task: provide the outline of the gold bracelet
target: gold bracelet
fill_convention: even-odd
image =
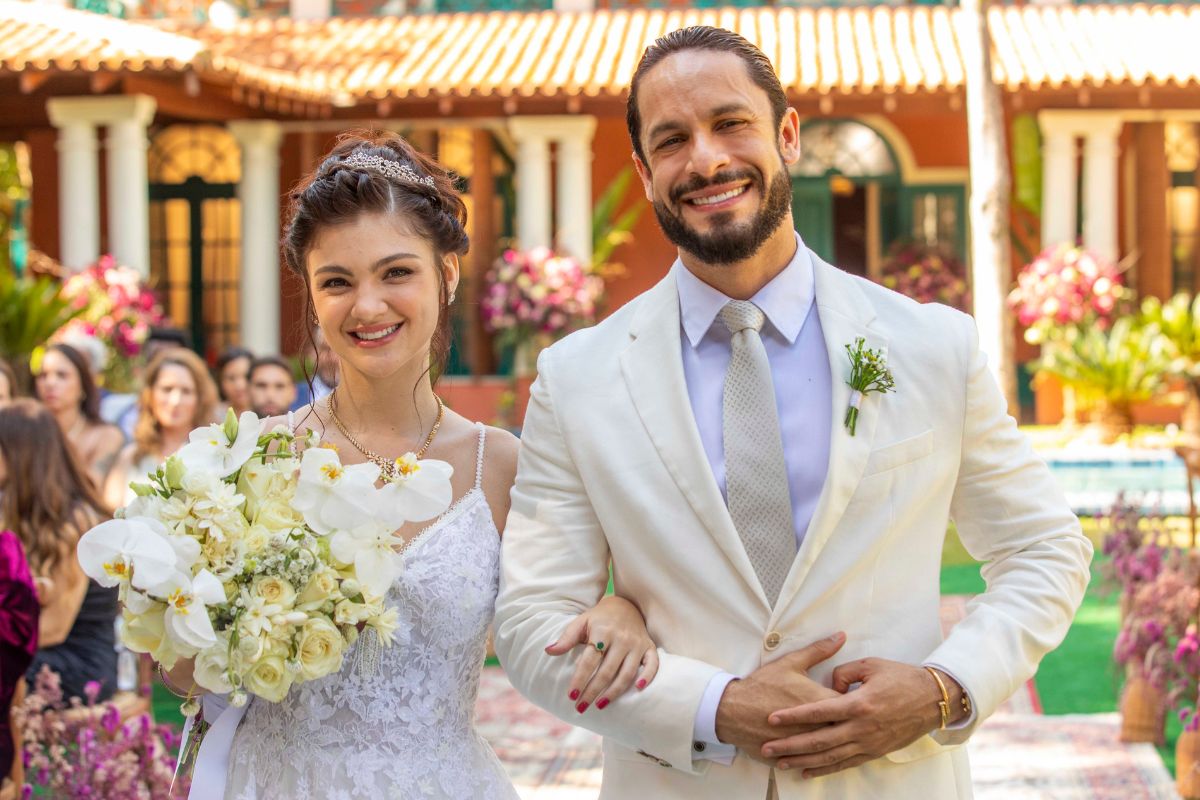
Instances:
[[[941,677],[936,670],[928,666],[924,666],[924,669],[928,671],[933,677],[939,688],[942,698],[938,703],[941,719],[940,730],[946,730],[949,719],[949,695],[945,685]]]
[[[194,695],[194,686],[192,691],[183,694],[170,680],[167,676],[163,664],[159,663],[156,666],[160,678],[165,687],[172,695],[185,700],[190,700]]]

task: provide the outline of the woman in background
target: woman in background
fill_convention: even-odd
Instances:
[[[116,687],[116,661],[114,623],[117,613],[117,592],[87,579],[74,556],[80,536],[110,515],[51,413],[31,399],[19,399],[0,409],[0,526],[14,531],[20,539],[39,589],[41,613],[38,629],[38,650],[25,675],[30,685],[43,664],[60,674],[65,697],[84,697],[84,685],[92,680],[101,683],[100,699],[110,697]]]
[[[17,389],[18,385],[15,372],[8,362],[0,357],[0,404],[6,403],[17,397]]]
[[[100,395],[89,362],[76,348],[62,342],[47,347],[35,376],[35,385],[38,398],[53,415],[67,439],[97,486],[101,486],[114,460],[124,444],[124,437],[117,426],[104,422],[100,415]]]
[[[192,351],[181,348],[174,348],[157,353],[147,367],[144,387],[139,398],[139,414],[134,430],[134,441],[122,450],[106,481],[103,498],[113,508],[125,506],[134,497],[128,487],[131,481],[140,481],[160,466],[186,442],[191,430],[210,423],[217,403],[217,390],[203,361]]]
[[[10,714],[20,680],[29,666],[37,649],[39,605],[33,579],[19,537],[11,531],[0,531],[0,775],[8,776],[11,772],[16,754],[10,722]]]
[[[254,357],[250,351],[243,348],[233,347],[225,350],[217,360],[215,375],[217,386],[221,401],[234,411],[235,415],[240,416],[244,411],[251,410],[248,379],[250,366]],[[218,418],[224,419],[225,409],[221,409]]]

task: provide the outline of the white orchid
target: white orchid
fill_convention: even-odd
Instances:
[[[101,523],[83,535],[77,544],[77,557],[84,573],[104,587],[131,586],[144,590],[150,590],[170,577],[175,570],[178,556],[168,539],[165,527],[155,519],[137,517],[129,519],[115,519]]]
[[[395,534],[395,529],[389,524],[373,519],[350,530],[340,530],[334,533],[330,540],[330,554],[340,563],[354,566],[357,580],[368,597],[380,598],[385,594],[402,570],[402,558],[396,548],[404,544],[404,539]]]
[[[251,411],[244,412],[236,420],[231,409],[223,424],[214,424],[193,430],[189,436],[189,442],[177,454],[188,473],[214,473],[222,479],[238,471],[254,453],[263,427],[263,421]]]
[[[226,602],[226,594],[222,584],[210,571],[202,570],[192,579],[179,571],[155,590],[161,593],[167,604],[164,619],[166,628],[176,641],[198,652],[210,647],[217,643],[217,637],[208,614],[208,605]]]
[[[438,460],[418,460],[412,452],[396,459],[396,477],[382,488],[377,495],[377,514],[397,527],[409,521],[417,522],[432,519],[447,510],[453,495],[451,481],[454,469],[449,463]]]
[[[293,508],[302,513],[306,523],[318,534],[325,535],[337,529],[352,529],[368,521],[372,516],[372,498],[377,491],[373,486],[379,475],[379,467],[369,463],[343,466],[336,452],[329,448],[319,447],[306,450],[302,456],[297,488],[292,503]]]

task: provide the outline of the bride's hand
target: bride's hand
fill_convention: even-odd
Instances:
[[[559,640],[545,649],[552,656],[564,655],[580,644],[587,647],[579,659],[569,689],[569,695],[579,713],[583,713],[594,703],[597,710],[602,710],[636,683],[638,690],[644,689],[654,678],[659,665],[655,644],[648,634],[641,612],[629,601],[616,596],[606,596],[596,606],[581,614],[567,626]]]

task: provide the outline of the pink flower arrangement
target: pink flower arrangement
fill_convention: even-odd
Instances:
[[[501,344],[515,344],[542,333],[556,339],[573,330],[594,323],[604,286],[603,281],[575,259],[558,255],[548,248],[538,247],[528,251],[506,250],[487,272],[485,295],[482,302],[483,323],[488,331],[499,336]]]
[[[1009,295],[1008,301],[1020,324],[1027,327],[1026,340],[1036,344],[1044,341],[1052,328],[1094,324],[1105,330],[1133,294],[1124,284],[1123,277],[1117,265],[1093,252],[1076,246],[1061,244],[1045,250],[1019,272],[1016,286]]]
[[[64,283],[62,293],[76,308],[85,309],[81,314],[57,332],[55,338],[61,340],[77,336],[94,337],[103,343],[108,351],[103,373],[104,385],[112,391],[129,391],[133,389],[132,359],[140,355],[151,328],[164,320],[163,311],[152,291],[143,283],[141,275],[133,268],[117,265],[112,256],[107,255],[86,269],[69,277]]]
[[[86,706],[76,697],[68,705],[64,703],[58,675],[44,666],[37,676],[35,687],[13,715],[24,739],[23,755],[28,783],[23,789],[26,798],[34,792],[62,800],[103,799],[108,800],[170,800],[175,760],[173,752],[179,745],[179,738],[170,726],[154,724],[147,713],[122,723],[117,707],[111,704],[95,707],[100,684],[90,683],[84,688],[88,696]],[[182,776],[176,788],[177,796],[187,796],[186,780]]]
[[[1167,690],[1170,702],[1174,704],[1182,697],[1196,697],[1193,688],[1199,674],[1186,672],[1194,659],[1188,657],[1189,642],[1188,629],[1195,624],[1200,594],[1197,581],[1200,571],[1196,556],[1182,550],[1169,550],[1157,575],[1152,581],[1141,584],[1134,593],[1130,610],[1123,623],[1114,645],[1114,660],[1119,664],[1135,667],[1155,686]]]
[[[1108,530],[1102,544],[1102,552],[1109,557],[1102,567],[1104,576],[1119,587],[1122,595],[1130,601],[1140,586],[1153,581],[1162,569],[1165,552],[1156,542],[1169,538],[1162,517],[1156,514],[1143,519],[1138,506],[1126,501],[1123,494],[1119,494],[1105,519]]]
[[[882,267],[881,284],[922,303],[937,302],[962,310],[966,309],[969,298],[964,266],[950,248],[926,246],[912,242],[904,242],[894,245]]]

